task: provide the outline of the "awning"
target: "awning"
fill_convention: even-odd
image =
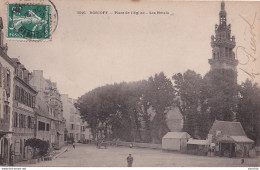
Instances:
[[[210,141],[208,140],[200,140],[194,139],[190,139],[187,143],[187,144],[200,145],[210,145]]]
[[[232,139],[237,143],[254,143],[254,141],[245,136],[231,136]]]
[[[223,137],[219,137],[215,140],[217,140],[217,142],[228,143],[235,143],[235,142],[231,137],[227,136],[221,136]]]

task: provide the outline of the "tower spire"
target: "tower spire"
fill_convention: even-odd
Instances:
[[[211,38],[212,55],[212,59],[209,59],[209,63],[211,66],[211,70],[218,69],[230,69],[234,71],[236,71],[236,67],[238,63],[238,62],[235,58],[235,54],[232,50],[236,47],[235,36],[231,36],[231,24],[227,25],[226,22],[226,18],[227,14],[225,10],[225,3],[223,0],[221,3],[221,9],[219,13],[219,25],[215,24],[215,35],[212,35]]]
[[[224,12],[225,8],[225,2],[223,0],[221,3],[221,10],[223,10]]]
[[[222,25],[226,25],[226,14],[227,16],[225,9],[225,3],[223,0],[221,3],[221,9],[219,13],[219,24]]]

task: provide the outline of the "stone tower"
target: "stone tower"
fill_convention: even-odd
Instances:
[[[212,58],[208,60],[208,61],[211,66],[211,70],[221,69],[222,70],[232,70],[236,72],[236,69],[238,62],[235,58],[235,54],[233,50],[236,45],[235,39],[235,35],[231,37],[231,24],[227,25],[226,20],[227,12],[226,14],[225,8],[225,4],[222,0],[221,5],[221,9],[219,13],[219,25],[215,24],[215,37],[213,34],[211,37],[212,57]]]

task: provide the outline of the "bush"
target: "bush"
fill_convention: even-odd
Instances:
[[[37,155],[41,157],[46,155],[48,153],[49,147],[49,143],[46,141],[44,141],[40,139],[34,138],[29,138],[31,139],[27,139],[25,142],[25,147],[28,146],[32,147],[34,151],[33,154],[34,159],[36,156],[35,152],[37,148],[38,151],[38,154]]]

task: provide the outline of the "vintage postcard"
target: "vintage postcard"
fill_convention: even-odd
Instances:
[[[185,1],[163,0],[9,0],[0,0],[0,166],[7,167],[175,167],[254,167],[259,170],[260,161],[260,1]]]

